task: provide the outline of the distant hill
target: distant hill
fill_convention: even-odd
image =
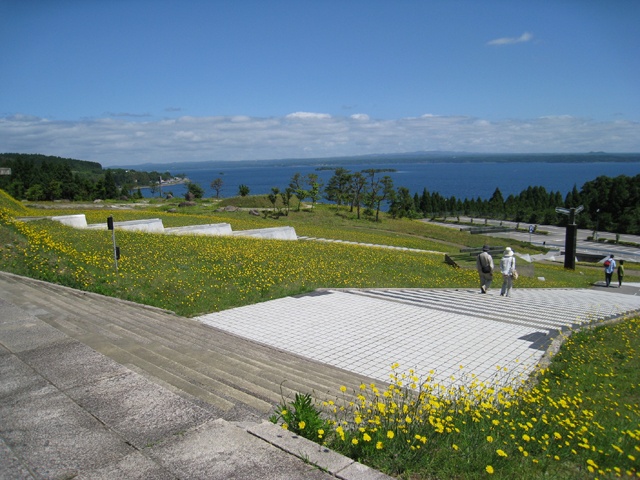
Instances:
[[[37,154],[7,153],[2,153],[0,156],[0,167],[9,166],[17,161],[28,163],[32,163],[37,166],[47,163],[52,165],[61,164],[65,164],[69,165],[74,173],[93,175],[99,175],[103,174],[102,167],[100,163],[88,161]]]
[[[421,151],[389,154],[372,154],[352,156],[317,158],[297,158],[258,160],[226,161],[175,162],[162,164],[152,163],[114,167],[112,168],[133,168],[145,170],[168,170],[174,172],[179,172],[183,170],[222,168],[226,166],[267,166],[272,165],[289,166],[300,165],[337,166],[365,162],[370,163],[431,163],[506,162],[588,163],[599,162],[640,162],[640,153],[613,153],[599,152],[556,154],[552,153],[544,154],[484,154],[461,152],[431,151]]]

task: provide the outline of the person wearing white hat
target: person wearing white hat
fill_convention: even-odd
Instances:
[[[503,296],[509,297],[512,290],[514,273],[516,268],[516,261],[514,255],[514,253],[510,247],[507,247],[500,262],[500,269],[503,276],[503,282],[501,290],[500,295]]]

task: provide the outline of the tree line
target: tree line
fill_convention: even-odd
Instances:
[[[0,176],[0,188],[18,200],[41,201],[50,201],[62,199],[80,201],[92,201],[98,199],[142,198],[140,187],[149,187],[154,191],[160,187],[161,183],[173,178],[169,172],[146,172],[127,169],[103,169],[99,163],[35,154],[0,154],[0,167],[11,169],[11,175]]]
[[[292,208],[300,210],[302,202],[308,199],[313,207],[322,197],[339,207],[345,206],[357,216],[378,220],[383,206],[388,207],[387,212],[392,218],[435,218],[465,216],[482,219],[490,218],[534,224],[565,225],[569,218],[556,212],[556,207],[573,208],[583,204],[585,210],[576,217],[579,228],[621,233],[640,234],[640,174],[633,177],[622,175],[614,178],[602,176],[585,183],[579,190],[575,184],[571,191],[564,195],[560,192],[548,192],[543,186],[531,186],[516,195],[503,196],[497,187],[490,199],[445,197],[438,192],[421,191],[412,193],[405,187],[396,187],[384,169],[370,169],[354,172],[338,167],[325,186],[316,174],[294,174],[285,189],[274,187],[268,197],[273,206],[283,205],[286,213]],[[128,169],[103,169],[99,163],[34,154],[0,154],[0,167],[11,168],[11,175],[0,175],[0,188],[19,200],[41,201],[62,199],[83,201],[142,197],[140,187],[151,187],[152,193],[159,190],[161,183],[180,175],[172,175],[168,172],[145,172]],[[204,192],[197,184],[189,183],[188,190],[200,198]],[[216,179],[211,183],[218,197],[222,185],[222,179]],[[241,184],[238,194],[244,196],[249,194],[249,187]]]
[[[357,172],[352,172],[344,168],[337,168],[325,186],[320,183],[315,174],[295,174],[285,190],[273,188],[269,198],[275,208],[276,196],[279,192],[288,210],[291,194],[295,194],[299,202],[309,198],[314,203],[322,196],[338,207],[347,206],[351,212],[355,212],[358,219],[362,216],[378,220],[382,205],[387,206],[389,215],[393,218],[439,218],[466,216],[474,218],[507,220],[525,223],[565,226],[569,217],[555,211],[559,207],[567,209],[584,206],[584,211],[577,215],[576,222],[579,228],[633,234],[640,234],[640,174],[633,177],[622,175],[614,178],[602,176],[585,183],[579,190],[575,184],[571,191],[564,195],[560,191],[547,191],[543,186],[531,186],[516,195],[511,194],[505,198],[498,187],[489,199],[445,197],[438,192],[429,192],[426,188],[420,193],[412,193],[404,186],[395,187],[392,178],[380,170],[370,169]]]

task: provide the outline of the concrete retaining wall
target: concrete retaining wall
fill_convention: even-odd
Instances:
[[[196,235],[232,235],[232,230],[230,224],[226,223],[217,224],[195,225],[179,227],[165,228],[164,232],[168,234],[187,235],[191,234]]]
[[[118,222],[114,222],[114,228],[124,230],[140,231],[154,233],[164,233],[164,227],[161,219],[158,218],[154,219],[147,219],[127,221]],[[107,229],[107,221],[103,222],[105,223],[88,225],[87,228],[96,229]]]
[[[51,217],[51,220],[60,222],[62,224],[76,228],[80,228],[82,229],[87,228],[87,223],[85,214],[76,214],[72,215],[56,216]]]
[[[297,236],[294,228],[287,226],[285,227],[276,227],[232,232],[234,236],[243,236],[267,239],[290,240],[297,240]]]

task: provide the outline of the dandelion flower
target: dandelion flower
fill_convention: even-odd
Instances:
[[[387,438],[392,439],[393,439],[395,435],[393,431],[389,430],[387,433]]]
[[[494,473],[494,469],[491,465],[487,465],[486,467],[486,471],[488,474],[492,474]]]
[[[304,421],[300,421],[298,424],[298,425],[300,429],[300,430],[304,430],[305,426],[306,426],[306,422]]]

